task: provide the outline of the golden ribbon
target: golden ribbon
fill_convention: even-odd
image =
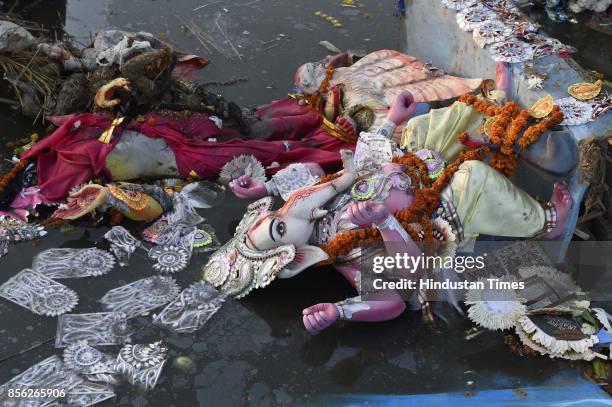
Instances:
[[[113,120],[109,128],[106,129],[101,135],[98,140],[103,143],[105,144],[109,144],[112,139],[112,136],[115,128],[122,123],[125,119],[125,117],[118,117]]]

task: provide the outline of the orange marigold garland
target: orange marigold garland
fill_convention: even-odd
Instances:
[[[13,166],[0,180],[0,193],[4,191],[9,184],[16,178],[17,174],[27,166],[29,160],[25,159],[22,159]]]
[[[537,141],[547,129],[560,124],[564,120],[564,116],[559,106],[555,104],[551,113],[544,120],[537,124],[527,129],[519,141],[519,145],[522,149],[526,148]]]
[[[430,218],[440,205],[440,193],[450,182],[453,176],[463,162],[471,160],[482,160],[490,150],[487,146],[462,153],[454,162],[448,165],[440,176],[433,184],[429,186],[429,179],[426,166],[418,157],[413,154],[409,153],[402,157],[394,157],[393,162],[406,166],[405,171],[410,177],[419,176],[422,187],[419,187],[419,183],[414,183],[414,202],[410,207],[395,213],[394,215],[413,240],[417,241],[421,240],[428,241],[434,240],[432,227]],[[365,244],[383,240],[377,227],[370,227],[361,229],[342,232],[321,248],[329,255],[329,262],[333,263],[338,256],[345,256],[355,249]],[[424,234],[423,238],[420,238],[414,226],[415,222],[420,225]],[[414,174],[417,167],[419,174]]]
[[[527,124],[529,120],[530,116],[529,112],[526,110],[521,110],[519,114],[513,119],[505,136],[500,147],[501,152],[506,155],[512,155],[514,152],[514,146],[516,142],[519,138],[519,134]]]
[[[523,149],[536,142],[547,129],[562,122],[563,115],[558,106],[554,106],[552,113],[544,120],[528,128],[519,139],[519,134],[527,126],[530,116],[528,111],[519,108],[513,101],[500,108],[490,104],[472,95],[467,94],[460,97],[459,101],[472,106],[484,115],[495,118],[487,134],[491,142],[499,146],[490,162],[490,166],[507,176],[512,175],[516,169],[519,156],[513,149],[518,139],[519,148]],[[413,240],[433,240],[431,217],[441,203],[440,194],[451,181],[453,176],[463,162],[473,160],[483,160],[491,151],[488,146],[482,146],[463,153],[452,163],[447,166],[442,174],[430,185],[426,165],[414,154],[409,153],[402,157],[394,157],[393,162],[404,165],[406,172],[410,177],[414,186],[414,202],[410,207],[395,213],[394,215]],[[330,257],[329,262],[334,262],[338,256],[345,256],[356,248],[364,244],[382,240],[380,233],[374,226],[363,229],[348,231],[339,234],[322,248]],[[469,134],[464,132],[457,136],[462,143],[469,139]],[[336,173],[322,178],[320,182],[326,182],[340,175]],[[413,224],[419,224],[425,236],[420,238]]]
[[[487,135],[491,143],[499,146],[499,150],[495,152],[489,165],[508,177],[516,171],[519,155],[513,150],[517,141],[520,148],[524,149],[537,141],[547,129],[563,122],[563,115],[559,107],[555,105],[550,115],[542,121],[531,126],[524,131],[523,135],[519,139],[519,134],[527,125],[531,115],[528,110],[519,109],[515,102],[510,102],[501,108],[492,105],[470,94],[459,97],[459,101],[468,105],[472,105],[480,112],[490,117],[495,117],[488,130]],[[466,133],[461,133],[458,140],[466,145],[465,140],[470,136]]]

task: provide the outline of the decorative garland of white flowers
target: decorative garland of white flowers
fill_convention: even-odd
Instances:
[[[509,329],[515,326],[518,319],[526,314],[526,307],[524,304],[524,299],[519,297],[514,290],[504,290],[504,291],[488,289],[471,289],[466,294],[466,305],[468,305],[468,318],[478,325],[487,329],[496,330],[504,330]],[[499,281],[515,281],[514,277],[504,276]],[[484,277],[477,281],[482,282],[486,285],[487,281]]]
[[[548,353],[555,355],[563,355],[569,353],[577,353],[581,354],[586,352],[596,344],[599,342],[597,336],[592,334],[591,331],[585,332],[585,328],[581,329],[586,337],[579,340],[566,340],[558,339],[548,334],[538,327],[531,319],[529,315],[524,315],[518,319],[517,327],[520,326],[522,330],[529,334],[531,340],[542,346],[548,350]]]
[[[588,349],[581,353],[576,353],[570,352],[563,354],[557,353],[553,353],[548,349],[535,342],[530,338],[529,334],[522,329],[520,325],[516,325],[516,332],[520,339],[523,344],[536,351],[543,355],[547,355],[551,358],[560,358],[570,360],[581,360],[590,361],[594,359],[597,355],[592,350]]]

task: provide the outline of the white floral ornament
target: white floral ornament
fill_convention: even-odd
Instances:
[[[555,101],[555,104],[559,106],[564,115],[564,119],[561,125],[580,125],[585,124],[593,120],[592,116],[593,112],[593,105],[590,103],[577,100],[571,97],[566,97]]]
[[[566,310],[542,309],[523,316],[518,319],[516,326],[516,331],[523,343],[542,354],[546,354],[553,358],[560,358],[574,360],[591,360],[597,355],[590,349],[599,342],[597,336],[593,335],[590,330],[583,330],[583,324],[570,314],[572,313]]]
[[[462,30],[468,32],[472,31],[479,25],[487,21],[493,20],[497,20],[497,15],[483,7],[478,6],[464,9],[458,12],[456,16],[457,23]]]
[[[86,379],[67,393],[66,404],[61,405],[84,407],[92,406],[115,397],[116,395],[113,390],[112,386],[106,383],[95,383]]]
[[[433,238],[434,237],[437,241],[442,242],[436,249],[436,256],[444,259],[445,258],[454,257],[458,246],[456,241],[457,239],[452,227],[449,222],[441,217],[437,217],[431,220]],[[424,231],[421,229],[417,231],[417,235],[422,239],[424,236]]]
[[[44,251],[37,255],[33,261],[32,268],[36,271],[50,278],[60,279],[67,278],[78,278],[104,275],[111,271],[115,265],[115,258],[109,253],[96,248],[82,249],[72,249],[56,248]]]
[[[478,3],[478,0],[442,0],[442,3],[446,8],[454,10],[461,10],[472,6]]]
[[[0,405],[4,407],[23,406],[27,407],[59,405],[59,392],[54,392],[56,395],[51,394],[47,397],[36,396],[37,389],[61,389],[68,392],[84,381],[75,372],[69,371],[57,355],[54,355],[30,367],[0,386]],[[9,389],[16,389],[23,390],[26,395],[28,390],[32,391],[29,398],[20,398],[10,397]]]
[[[90,345],[120,345],[130,341],[132,330],[129,325],[125,314],[120,312],[110,312],[106,313],[68,314],[60,316],[58,320],[55,347],[59,348],[68,346],[79,342],[84,341]]]
[[[512,35],[511,29],[507,25],[500,21],[496,20],[489,20],[491,21],[486,21],[478,25],[473,32],[473,38],[475,42],[480,48],[484,48],[487,45],[505,40]]]
[[[194,332],[202,327],[221,307],[227,297],[205,282],[196,282],[184,290],[179,297],[165,307],[159,315],[154,316],[153,322],[157,324],[165,326],[177,332],[184,333],[190,333]]]
[[[167,348],[159,342],[148,344],[139,344],[133,345],[129,344],[125,346],[120,350],[115,368],[117,372],[125,375],[131,384],[140,386],[147,390],[151,390],[155,387],[167,358]]]
[[[272,181],[280,196],[286,201],[290,196],[294,192],[301,188],[311,186],[315,184],[319,181],[319,178],[312,175],[307,167],[301,163],[294,163],[272,176]]]
[[[29,269],[25,269],[14,276],[6,282],[0,288],[0,296],[21,306],[28,309],[38,315],[51,316],[55,316],[63,314],[73,309],[78,304],[78,296],[73,290],[41,274]]]
[[[83,340],[73,344],[66,348],[64,351],[63,357],[65,365],[70,369],[84,375],[94,375],[103,373],[110,374],[116,373],[114,367],[115,363],[114,358],[88,345],[86,341]]]
[[[157,262],[152,266],[156,271],[161,272],[175,273],[184,270],[188,265],[190,257],[190,253],[185,249],[181,247],[173,245],[166,245],[154,247],[149,251],[149,258]]]
[[[499,290],[486,288],[484,289],[470,289],[466,294],[466,304],[468,307],[468,318],[479,326],[492,330],[502,330],[509,329],[515,326],[518,319],[526,313],[526,307],[524,304],[524,299],[520,298],[514,290]],[[513,278],[506,276],[499,281],[515,281]],[[488,282],[484,277],[478,281],[483,283],[487,287]]]
[[[533,48],[527,43],[514,39],[509,39],[507,40],[501,41],[491,45],[490,52],[494,60],[498,62],[503,62],[514,63],[527,61],[533,59]]]
[[[53,317],[70,312],[78,303],[78,296],[74,291],[64,286],[54,286],[56,285],[44,288],[40,296],[35,299],[33,307],[35,313]]]
[[[104,295],[100,301],[106,310],[118,312],[123,312],[129,318],[144,314],[150,311],[160,307],[170,302],[179,295],[180,289],[176,282],[173,278],[166,276],[155,276],[135,281],[135,282],[110,290]]]
[[[105,234],[104,238],[110,242],[111,246],[111,250],[119,262],[119,263],[123,268],[128,264],[130,256],[135,252],[137,248],[143,248],[142,243],[128,232],[123,226],[115,226]]]
[[[251,155],[242,155],[237,157],[236,157],[222,167],[219,177],[219,182],[223,184],[228,184],[232,181],[239,178],[244,175],[250,176],[253,180],[266,181],[265,170],[257,158]]]

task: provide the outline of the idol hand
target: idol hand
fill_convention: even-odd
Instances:
[[[322,330],[332,325],[340,318],[340,314],[335,304],[329,303],[320,303],[303,310],[303,321],[304,325],[309,332],[314,333]]]
[[[347,208],[347,212],[350,222],[361,227],[369,227],[374,224],[378,224],[384,221],[390,214],[384,205],[371,201],[367,201],[363,202],[354,202]]]
[[[398,126],[410,118],[417,106],[414,100],[412,93],[408,91],[402,91],[395,99],[388,114],[387,115],[387,119],[394,123]]]
[[[267,190],[264,182],[262,181],[252,179],[249,175],[244,175],[231,182],[229,186],[236,196],[243,199],[256,199],[264,197],[268,195],[268,191]]]

